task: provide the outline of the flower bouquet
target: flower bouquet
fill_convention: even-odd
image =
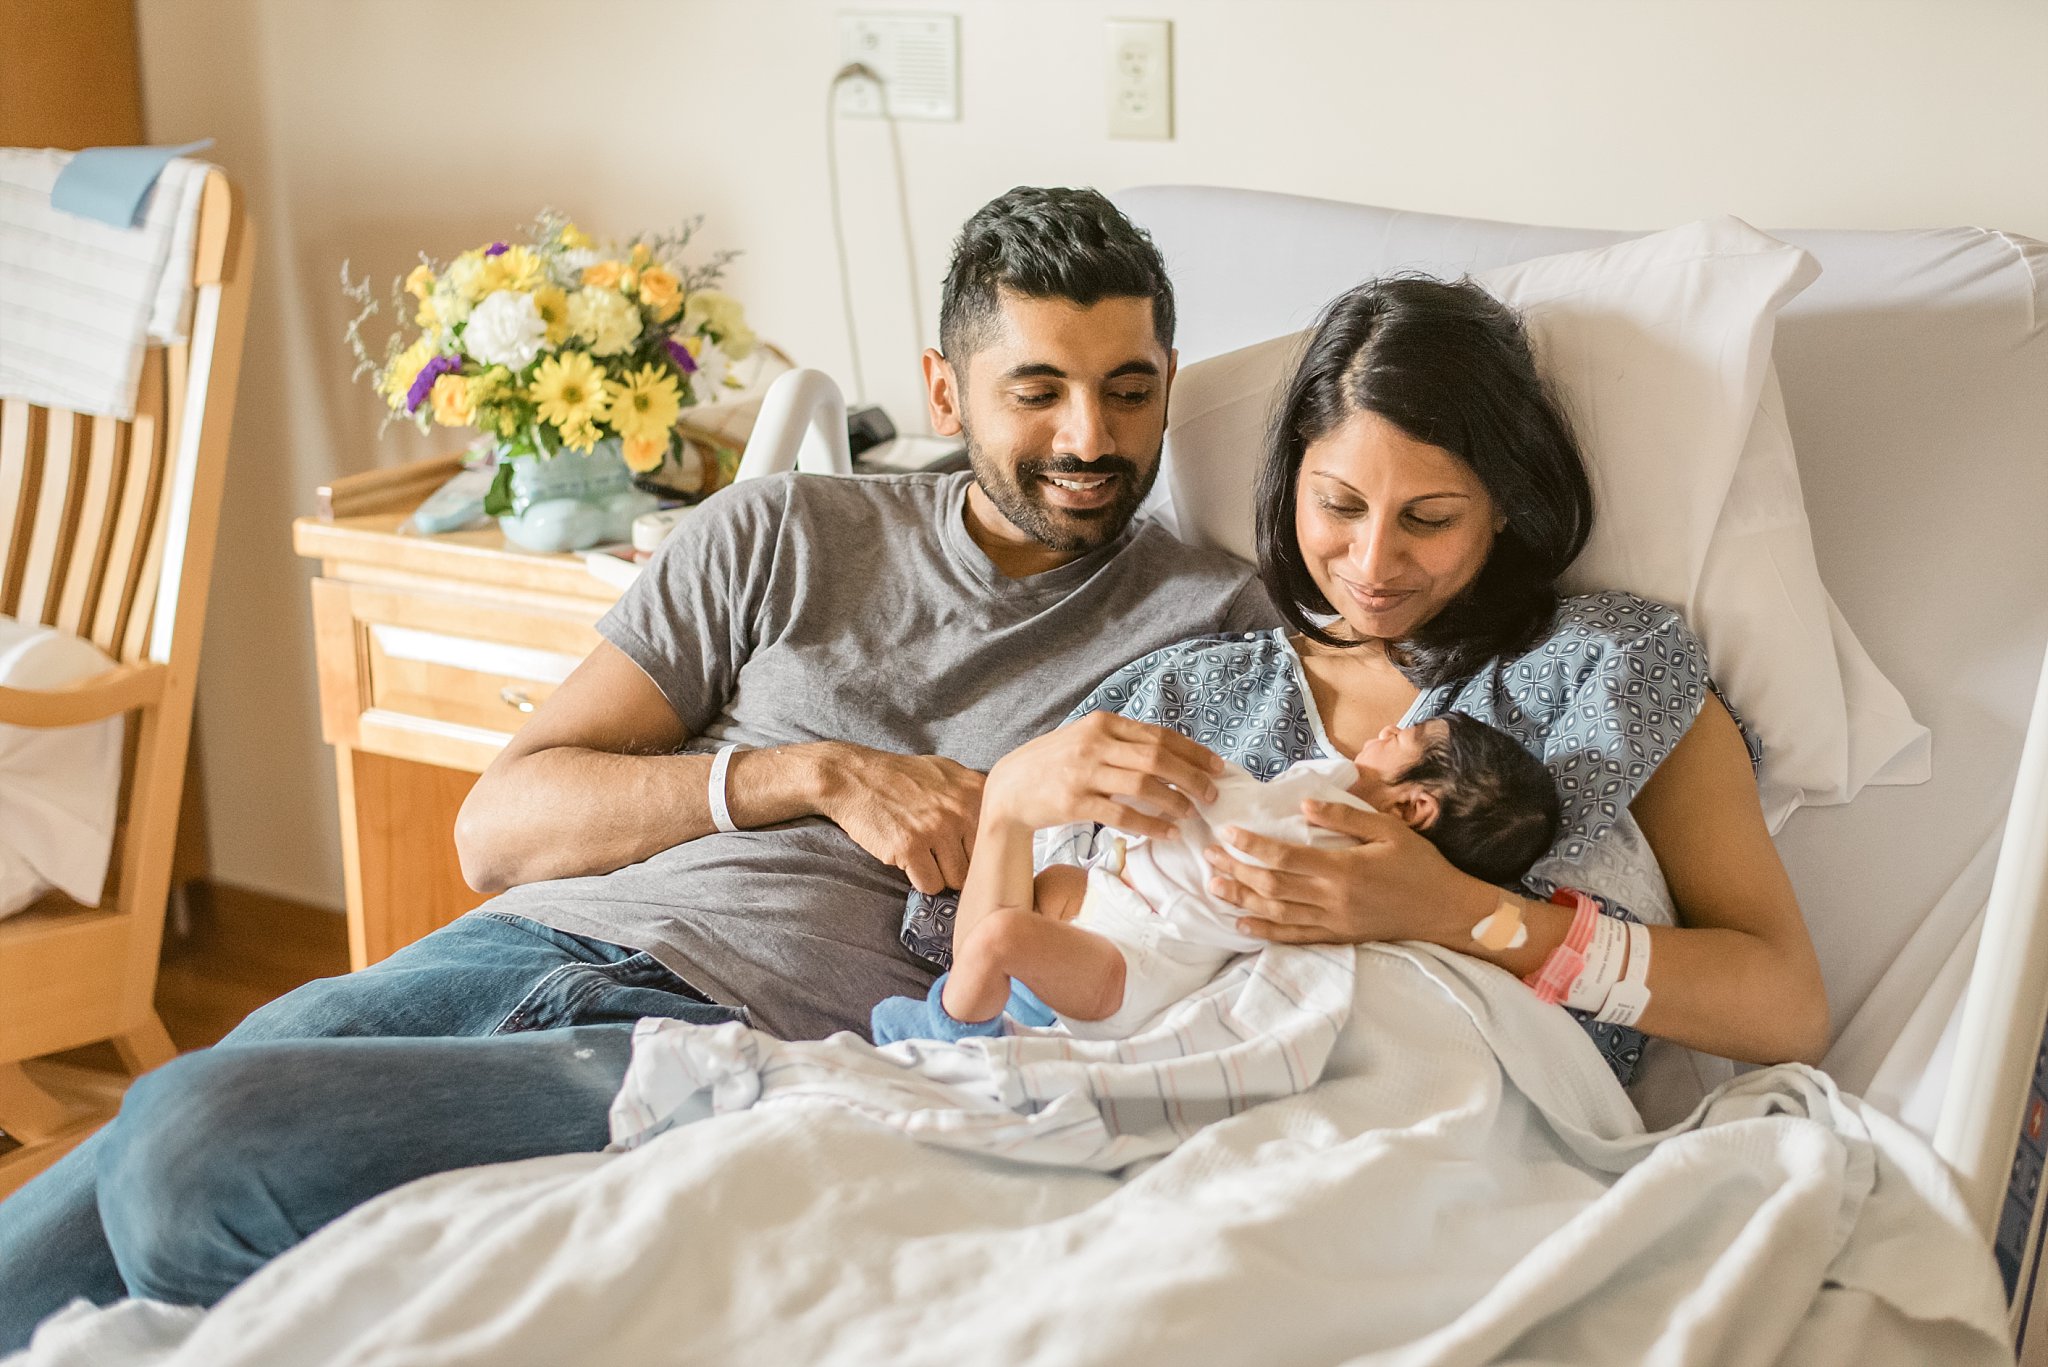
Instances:
[[[444,267],[425,257],[393,290],[395,306],[413,300],[417,336],[407,340],[403,326],[389,338],[382,362],[372,358],[360,332],[378,307],[365,284],[343,284],[363,308],[348,329],[360,376],[369,374],[394,415],[408,415],[423,431],[432,426],[475,428],[494,445],[499,463],[485,506],[514,540],[535,549],[569,549],[627,536],[632,516],[655,506],[632,487],[632,473],[655,471],[680,447],[675,425],[683,408],[709,401],[732,382],[731,364],[748,356],[757,342],[737,301],[715,288],[733,252],[720,253],[694,268],[680,258],[697,224],[604,251],[567,219],[543,212],[525,244],[498,242],[460,254]],[[712,471],[703,492],[723,481]]]

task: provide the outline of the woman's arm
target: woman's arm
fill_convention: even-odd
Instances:
[[[1653,998],[1635,1028],[1701,1050],[1748,1062],[1817,1061],[1828,1045],[1829,1019],[1819,965],[1789,882],[1765,826],[1746,747],[1727,708],[1711,696],[1696,721],[1644,786],[1631,808],[1670,885],[1683,926],[1653,928],[1648,986]],[[1488,960],[1522,977],[1534,973],[1563,939],[1572,915],[1565,908],[1522,898],[1529,940],[1520,950],[1488,952],[1470,938],[1470,928],[1499,903],[1501,890],[1453,869],[1427,840],[1391,817],[1331,804],[1309,804],[1309,820],[1362,841],[1356,848],[1325,851],[1225,831],[1230,843],[1276,867],[1261,870],[1213,849],[1214,892],[1249,913],[1239,927],[1253,936],[1284,942],[1428,941]]]
[[[1749,1062],[1818,1062],[1830,1043],[1829,1011],[1818,959],[1786,871],[1768,832],[1744,742],[1724,704],[1711,695],[1693,726],[1648,781],[1630,808],[1664,871],[1682,927],[1653,929],[1649,985],[1653,997],[1637,1028],[1713,1053]]]

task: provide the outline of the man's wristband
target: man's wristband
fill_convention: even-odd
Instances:
[[[733,754],[741,746],[736,741],[722,746],[716,753],[710,771],[708,786],[708,803],[715,829],[720,832],[735,833],[740,829],[732,821],[727,800],[727,776]]]

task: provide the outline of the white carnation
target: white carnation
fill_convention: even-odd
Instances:
[[[488,295],[470,314],[464,334],[464,346],[471,356],[483,365],[503,365],[516,373],[530,365],[545,345],[547,328],[531,296],[521,292],[501,290]]]
[[[629,349],[641,334],[642,320],[638,308],[616,289],[583,288],[569,296],[567,318],[570,332],[587,342],[592,355],[601,357],[619,354]]]
[[[716,403],[725,396],[725,381],[731,369],[729,360],[716,346],[703,346],[696,358],[698,368],[689,376],[696,404]]]

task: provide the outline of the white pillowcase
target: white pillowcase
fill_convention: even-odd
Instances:
[[[1476,282],[1524,313],[1540,365],[1567,402],[1598,500],[1595,533],[1560,585],[1566,593],[1618,586],[1679,607],[1706,644],[1714,677],[1757,732],[1767,752],[1761,794],[1773,831],[1802,803],[1844,803],[1866,782],[1919,782],[1927,777],[1927,735],[1854,638],[1820,583],[1770,351],[1777,311],[1818,275],[1817,263],[1800,250],[1725,216],[1589,251],[1544,258],[1479,275]],[[1272,404],[1307,335],[1298,332],[1190,365],[1175,380],[1167,441],[1169,485],[1182,534],[1252,559],[1252,495]]]
[[[123,745],[123,720],[117,717],[68,728],[29,728],[0,724],[0,918],[19,912],[53,886],[81,905],[99,904],[114,837]],[[48,690],[91,678],[111,667],[113,662],[92,643],[54,629],[0,616],[0,685],[21,689]]]

